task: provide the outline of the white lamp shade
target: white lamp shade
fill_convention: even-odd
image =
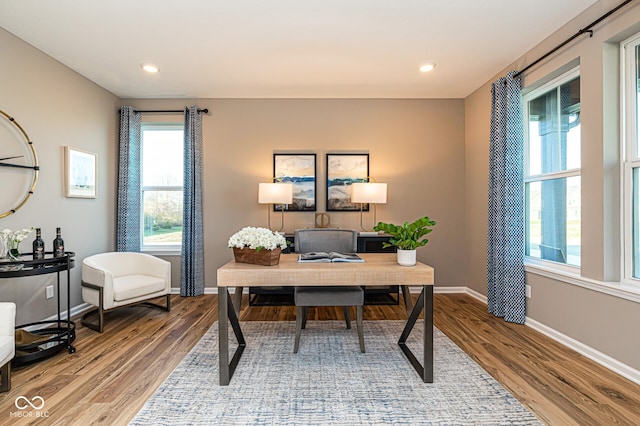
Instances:
[[[293,201],[293,183],[259,183],[259,204],[291,204]]]
[[[387,202],[387,183],[367,182],[362,183],[355,183],[351,184],[351,202],[356,203],[370,203],[383,204]]]

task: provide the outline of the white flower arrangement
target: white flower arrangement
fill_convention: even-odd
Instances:
[[[19,244],[33,231],[33,228],[23,228],[25,229],[17,230],[13,231],[9,229],[3,229],[0,233],[1,239],[0,243],[3,247],[0,247],[0,252],[4,257],[12,251],[18,251]]]
[[[277,248],[285,249],[287,246],[287,242],[285,238],[282,234],[272,231],[266,228],[254,227],[245,227],[231,236],[228,242],[228,248],[250,248],[259,251],[263,249],[268,250],[273,250]]]

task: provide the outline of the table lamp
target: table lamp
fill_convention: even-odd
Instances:
[[[387,202],[387,183],[370,182],[371,178],[366,178],[370,181],[351,184],[351,202],[360,203],[360,214],[361,212],[360,223],[361,229],[366,232],[372,232],[366,230],[363,225],[363,204],[368,203],[373,204],[374,215],[373,219],[374,227],[376,224],[376,204],[380,203],[383,204]]]
[[[271,205],[276,204],[291,204],[293,201],[293,183],[273,182],[268,183],[259,183],[259,187],[258,202],[261,204],[268,204],[268,226],[271,230],[270,214],[271,210]],[[281,227],[277,232],[283,231],[284,223],[284,206],[282,206],[281,213],[282,214],[281,221]]]

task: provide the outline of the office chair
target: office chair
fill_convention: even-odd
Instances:
[[[356,323],[361,352],[365,352],[363,332],[363,314],[364,292],[361,286],[330,286],[318,287],[296,286],[294,292],[294,299],[296,307],[296,333],[294,347],[294,353],[298,353],[301,331],[306,325],[309,306],[344,306],[345,320],[348,329],[351,328],[349,313],[349,306],[356,306]],[[315,251],[349,253],[357,252],[357,231],[348,229],[317,228],[315,229],[304,229],[296,230],[294,235],[295,241],[295,252],[300,253]]]

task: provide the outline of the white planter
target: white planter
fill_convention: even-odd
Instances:
[[[397,263],[403,266],[414,266],[416,263],[416,250],[407,250],[397,249]]]

